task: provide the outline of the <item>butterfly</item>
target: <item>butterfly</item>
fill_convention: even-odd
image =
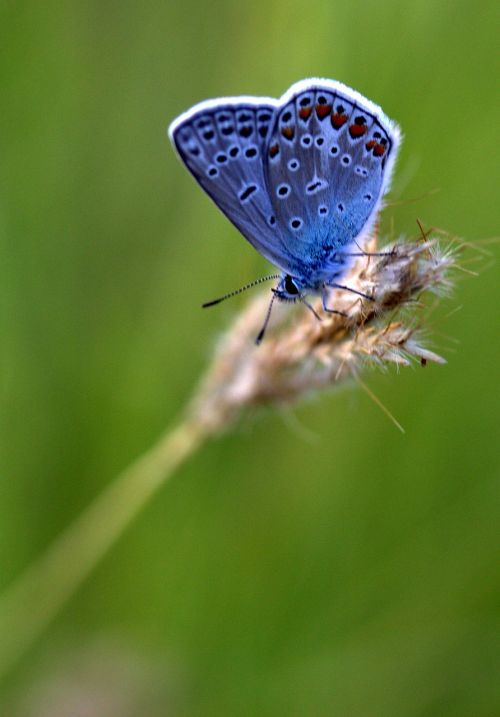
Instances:
[[[306,299],[307,294],[321,294],[325,312],[341,313],[328,307],[329,288],[342,287],[339,282],[360,252],[359,239],[370,231],[376,219],[384,195],[388,190],[401,137],[398,125],[387,117],[380,107],[340,82],[326,79],[307,79],[296,83],[279,99],[245,96],[214,99],[197,104],[172,122],[168,134],[181,160],[208,195],[257,251],[278,268],[280,273],[258,281],[204,305],[210,306],[266,279],[278,279],[263,328],[256,339],[258,344],[263,338],[274,299],[285,301],[302,301],[317,315]]]

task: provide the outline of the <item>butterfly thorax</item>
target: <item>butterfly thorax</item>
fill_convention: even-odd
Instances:
[[[307,255],[291,256],[289,262],[290,270],[288,274],[292,276],[300,290],[305,293],[312,292],[321,292],[325,283],[331,283],[340,276],[344,275],[354,261],[353,250],[350,245],[339,248],[327,241],[323,244],[311,244]]]
[[[309,294],[324,294],[325,287],[334,284],[339,278],[343,276],[354,258],[338,253],[330,254],[327,261],[322,261],[317,265],[311,264],[307,267],[302,265],[293,273],[283,273],[277,286],[273,291],[277,299],[284,301],[297,301]]]

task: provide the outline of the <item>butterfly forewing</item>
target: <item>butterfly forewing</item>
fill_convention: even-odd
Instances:
[[[265,183],[263,159],[268,143],[268,139],[275,119],[276,108],[272,104],[243,102],[236,99],[202,103],[178,119],[171,127],[170,134],[180,156],[190,171],[206,192],[256,249],[269,260],[284,270],[288,269],[287,256],[280,227],[275,216]]]

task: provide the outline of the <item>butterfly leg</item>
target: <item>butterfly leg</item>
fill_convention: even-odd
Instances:
[[[328,308],[327,305],[328,298],[327,286],[323,284],[322,295],[322,299],[323,309],[326,313],[331,314],[337,314],[347,318],[348,314],[338,310]]]
[[[305,299],[303,297],[299,300],[310,310],[317,320],[322,321],[322,319],[311,304]]]
[[[365,299],[371,301],[376,301],[373,297],[366,294],[357,290],[347,286],[334,283],[328,283],[327,286],[334,288],[336,288],[350,292],[360,296]]]
[[[397,252],[397,247],[394,245],[390,251],[372,252],[368,252],[363,249],[355,240],[354,243],[359,250],[360,251],[354,252],[338,252],[339,256],[356,257],[365,257],[394,256]]]
[[[358,252],[345,252],[339,253],[340,256],[357,257],[374,257],[395,256],[396,253],[394,249],[389,252],[366,252],[362,251]]]

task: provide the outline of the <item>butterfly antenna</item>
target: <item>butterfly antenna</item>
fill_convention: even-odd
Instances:
[[[280,278],[280,274],[274,274],[264,277],[262,277],[251,282],[238,289],[228,293],[216,299],[202,304],[202,308],[206,308],[218,304],[223,301],[239,294],[264,282]]]
[[[262,341],[270,319],[272,307],[275,299],[277,295],[273,293],[267,312],[263,325],[260,331],[255,340],[256,345],[259,345]]]

